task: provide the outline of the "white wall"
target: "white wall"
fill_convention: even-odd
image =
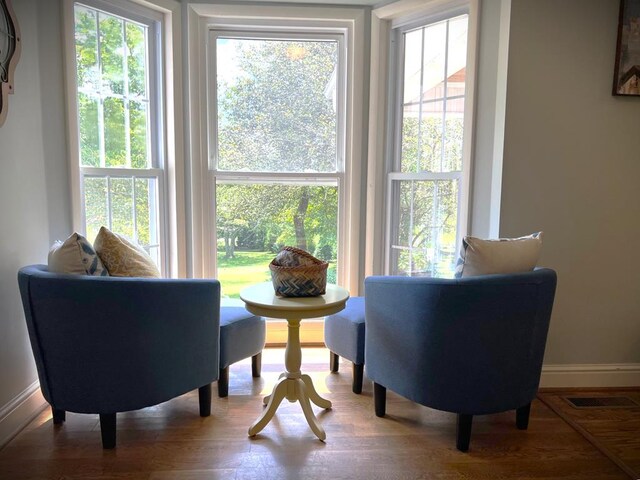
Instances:
[[[53,239],[68,235],[71,227],[65,135],[60,15],[59,0],[20,0],[13,3],[22,36],[22,54],[15,73],[15,93],[9,96],[9,112],[5,123],[0,130],[0,412],[8,405],[38,379],[29,342],[16,279],[17,269],[28,264],[45,262],[49,246]]]
[[[542,263],[557,270],[559,280],[545,362],[557,364],[589,364],[640,363],[640,260],[635,243],[640,237],[640,97],[628,98],[612,97],[611,91],[615,52],[619,2],[610,0],[512,0],[511,15],[500,233],[504,236],[522,235],[539,230],[545,231]]]

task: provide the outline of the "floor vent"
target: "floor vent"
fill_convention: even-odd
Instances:
[[[636,401],[631,398],[622,396],[610,397],[572,397],[568,396],[563,398],[569,402],[569,404],[576,408],[613,408],[636,407],[640,406]]]

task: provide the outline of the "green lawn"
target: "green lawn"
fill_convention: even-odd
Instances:
[[[245,287],[253,284],[271,280],[270,272],[268,265],[275,256],[275,254],[268,252],[240,251],[235,251],[235,258],[230,259],[226,259],[223,252],[218,252],[218,280],[221,282],[223,298],[239,298],[239,292]],[[331,263],[329,267],[328,278],[335,278],[335,271],[336,267],[335,263]]]
[[[266,281],[271,279],[268,265],[275,255],[269,252],[258,252],[236,251],[235,258],[230,259],[226,259],[223,253],[219,253],[218,260],[218,279],[221,283],[222,287],[222,294],[223,298],[239,298],[239,293],[241,289],[249,285]]]

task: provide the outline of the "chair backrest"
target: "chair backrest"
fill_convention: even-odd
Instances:
[[[370,277],[365,280],[366,316],[365,367],[368,378],[404,396],[424,405],[457,413],[478,414],[498,412],[526,405],[534,398],[537,391],[556,286],[556,273],[549,269],[537,269],[531,272],[508,275],[490,275],[457,279],[445,279],[394,277]]]
[[[136,409],[157,404],[216,380],[218,375],[220,286],[217,280],[181,280],[67,275],[51,273],[42,264],[21,268],[17,275],[30,338],[42,390],[47,401],[56,408],[81,413],[111,413]]]

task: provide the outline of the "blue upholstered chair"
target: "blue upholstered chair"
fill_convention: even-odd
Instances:
[[[18,279],[30,339],[43,395],[52,407],[54,424],[61,424],[65,419],[65,411],[99,414],[103,448],[114,448],[116,441],[116,413],[139,409],[161,403],[197,388],[199,392],[200,416],[209,416],[211,407],[211,383],[218,379],[220,283],[216,280],[185,280],[81,276],[49,273],[46,266],[36,265],[20,269]]]
[[[324,327],[324,338],[325,344],[330,351],[330,370],[335,373],[339,368],[339,357],[343,357],[351,361],[353,365],[352,391],[359,395],[362,391],[363,375],[365,356],[365,314],[364,297],[350,297],[347,301],[344,310],[326,317]]]
[[[506,275],[490,275],[457,279],[445,279],[394,277],[370,277],[365,280],[366,317],[365,362],[367,376],[374,382],[375,414],[380,417],[385,415],[386,388],[425,406],[458,414],[457,435],[457,449],[468,451],[473,416],[516,409],[516,424],[519,429],[527,429],[531,403],[537,392],[556,285],[556,273],[549,269],[538,269],[531,272]]]
[[[264,318],[250,313],[243,307],[237,306],[222,306],[221,310],[220,323],[220,356],[218,386],[218,397],[228,397],[229,365],[249,357],[252,361],[252,377],[260,377],[261,369],[261,355],[265,344],[266,326]]]

